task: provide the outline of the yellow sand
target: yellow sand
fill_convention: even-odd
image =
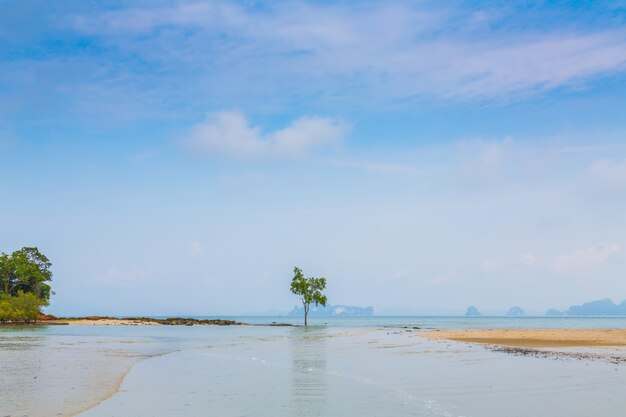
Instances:
[[[498,345],[515,347],[534,348],[588,347],[626,347],[626,330],[614,329],[574,330],[570,329],[546,330],[453,330],[422,332],[422,336],[430,339]]]
[[[82,325],[154,325],[158,326],[163,325],[156,322],[137,319],[126,319],[108,318],[98,319],[80,318],[78,319],[64,319],[44,321],[43,323],[54,324]]]

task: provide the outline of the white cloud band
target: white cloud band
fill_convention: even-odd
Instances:
[[[282,158],[292,158],[303,157],[315,150],[338,144],[346,137],[350,130],[350,126],[343,122],[327,118],[310,116],[300,117],[284,128],[263,134],[260,128],[251,126],[243,114],[235,111],[221,111],[208,114],[205,120],[193,126],[189,134],[183,141],[189,149],[209,154],[219,154],[233,157],[250,158],[275,157]]]

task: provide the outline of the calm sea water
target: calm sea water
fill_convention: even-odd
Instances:
[[[408,316],[376,316],[372,317],[347,317],[309,318],[309,323],[315,325],[323,325],[341,327],[375,327],[388,328],[419,327],[425,329],[559,329],[582,329],[613,328],[626,329],[626,317],[520,317],[516,318],[502,317],[426,316],[422,317]],[[298,317],[274,316],[225,316],[220,318],[229,319],[252,324],[285,323],[298,325],[302,323],[302,318]],[[217,318],[204,316],[199,318]]]
[[[83,417],[238,416],[405,416],[523,417],[621,416],[626,408],[626,366],[590,361],[543,359],[513,356],[470,345],[424,340],[413,328],[626,328],[626,318],[508,318],[378,317],[359,319],[313,320],[329,324],[304,327],[228,326],[54,326],[30,328],[0,328],[0,416],[79,416]],[[238,318],[249,323],[284,322],[285,318],[257,318]]]

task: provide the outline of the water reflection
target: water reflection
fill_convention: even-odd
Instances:
[[[302,417],[326,415],[327,405],[326,401],[327,393],[326,353],[327,331],[325,327],[297,327],[292,329],[290,340],[290,347],[292,359],[292,374],[291,378],[292,396],[292,408],[295,415]]]

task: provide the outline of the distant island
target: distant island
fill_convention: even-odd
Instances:
[[[546,316],[626,316],[626,299],[619,304],[615,304],[611,299],[607,298],[606,299],[598,300],[585,303],[581,305],[572,305],[565,311],[561,312],[555,309],[551,309],[546,312]]]
[[[478,317],[482,316],[478,308],[472,305],[467,308],[465,315],[467,317]]]
[[[507,317],[525,317],[525,311],[521,307],[515,306],[509,309],[505,315]],[[482,317],[482,314],[476,306],[471,305],[466,308],[465,317]],[[489,317],[493,315],[488,314]]]
[[[548,309],[545,314],[548,317],[561,317],[565,314],[564,313],[558,310],[554,309]]]
[[[328,304],[325,306],[320,305],[318,306],[310,306],[309,317],[369,317],[374,315],[374,307],[363,307],[340,305],[334,305]],[[303,307],[295,306],[287,315],[291,317],[296,316],[303,316]]]
[[[524,310],[520,307],[515,306],[510,308],[506,315],[508,317],[523,317],[526,315],[525,314]]]

